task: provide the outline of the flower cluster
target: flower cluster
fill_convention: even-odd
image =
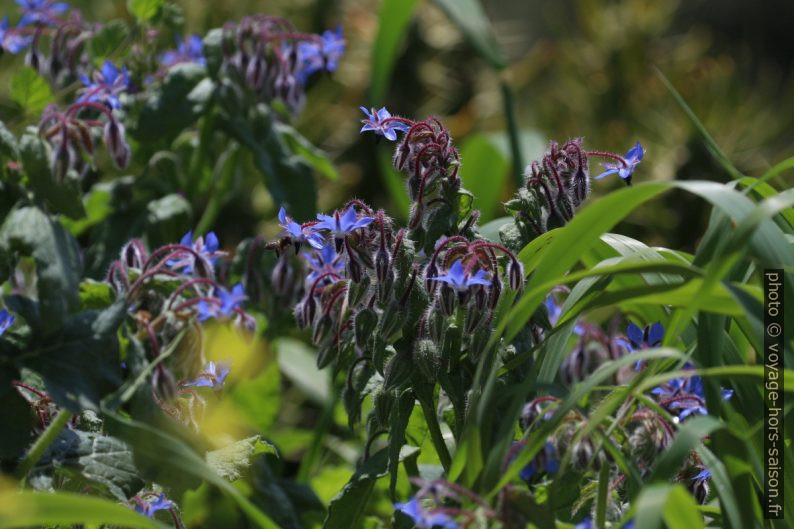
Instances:
[[[561,145],[555,141],[550,142],[548,150],[540,160],[533,161],[526,169],[524,185],[512,200],[506,203],[506,208],[515,213],[515,226],[507,229],[517,231],[519,235],[516,241],[502,230],[506,245],[522,247],[535,237],[553,228],[565,225],[572,219],[576,211],[588,197],[591,189],[589,162],[590,157],[600,157],[614,160],[613,164],[607,166],[608,170],[596,178],[602,178],[608,174],[617,173],[629,185],[633,171],[642,158],[644,152],[639,142],[625,157],[609,152],[588,150],[583,147],[583,138],[575,138]]]
[[[236,24],[230,23],[223,27],[223,68],[241,80],[261,100],[267,102],[276,99],[282,100],[293,113],[297,113],[302,107],[304,99],[304,88],[310,76],[320,71],[334,72],[345,49],[345,41],[340,27],[335,31],[325,31],[322,35],[299,33],[290,22],[280,17],[259,15],[246,17]]]

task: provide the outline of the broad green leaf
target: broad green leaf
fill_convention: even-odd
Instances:
[[[21,255],[33,257],[36,265],[37,286],[41,320],[28,322],[32,327],[57,328],[63,319],[78,303],[78,291],[82,268],[80,250],[77,243],[61,224],[54,221],[38,208],[32,207],[24,207],[13,211],[6,218],[0,230],[0,252],[16,252]]]
[[[76,220],[85,216],[85,211],[81,199],[81,193],[79,181],[75,173],[71,170],[62,181],[56,180],[53,175],[49,160],[51,153],[49,148],[38,136],[31,133],[25,133],[19,140],[19,152],[23,167],[31,188],[36,195],[42,200],[56,213],[61,213]]]
[[[472,46],[489,65],[496,70],[500,70],[505,67],[506,63],[503,53],[495,39],[489,22],[479,0],[433,0],[445,12],[450,19],[461,31]]]
[[[208,452],[205,457],[208,465],[220,476],[229,481],[234,481],[240,478],[245,470],[250,466],[256,456],[268,453],[277,454],[275,447],[257,435],[238,441],[219,449]]]
[[[343,488],[331,501],[328,507],[328,513],[322,529],[351,529],[359,527],[365,509],[375,486],[376,480],[388,474],[388,449],[383,449],[361,464],[354,474]],[[400,453],[400,460],[415,456],[419,449],[415,447],[405,446]]]
[[[681,484],[655,484],[644,487],[635,504],[635,528],[640,529],[661,529],[664,521],[669,529],[699,529],[704,527],[704,521],[691,494],[687,492]]]
[[[296,130],[288,125],[278,122],[275,125],[275,130],[281,134],[286,143],[295,155],[300,156],[312,166],[318,172],[330,180],[334,181],[338,179],[338,172],[332,162],[328,159],[327,154],[310,142]]]
[[[90,51],[96,65],[103,61],[110,58],[114,53],[122,44],[128,36],[129,31],[124,21],[120,20],[112,20],[102,25],[101,29],[93,35],[89,41]]]
[[[178,194],[170,194],[148,203],[146,208],[147,212],[146,221],[146,239],[150,247],[156,247],[178,241],[191,226],[192,210],[189,202],[182,196]]]
[[[113,212],[113,208],[111,204],[111,194],[108,190],[100,188],[96,188],[83,196],[83,205],[85,212],[85,216],[76,220],[65,217],[61,218],[61,222],[75,237],[79,236],[92,227],[102,222]]]
[[[508,162],[486,136],[480,134],[476,134],[467,138],[460,150],[462,162],[461,175],[464,187],[470,191],[475,197],[474,207],[481,211],[480,222],[486,222],[492,218],[495,211],[501,207],[500,198],[504,190],[508,168]]]
[[[17,142],[17,140],[13,133],[8,129],[4,122],[0,119],[0,156],[13,160],[17,160],[19,156]]]
[[[389,463],[390,483],[389,488],[391,496],[394,500],[396,488],[401,450],[406,443],[405,434],[409,423],[410,417],[414,409],[415,399],[412,390],[406,390],[397,398],[397,402],[393,404],[390,423],[389,440]]]
[[[144,482],[138,474],[134,464],[131,449],[123,442],[115,438],[96,433],[66,428],[61,432],[36,466],[31,471],[34,476],[41,473],[50,474],[57,472],[75,473],[89,481],[104,487],[119,501],[126,502],[144,486]]]
[[[89,310],[77,313],[65,320],[62,327],[52,332],[36,331],[28,349],[28,354],[21,359],[22,365],[36,372],[43,378],[47,391],[56,403],[76,413],[84,409],[99,410],[99,400],[117,388],[121,381],[121,373],[117,332],[119,326],[126,316],[127,307],[122,299],[103,311]]]
[[[133,446],[136,464],[139,468],[144,467],[150,472],[156,471],[159,476],[158,481],[173,480],[203,480],[219,488],[222,492],[235,501],[252,523],[263,529],[277,529],[277,525],[266,515],[252,504],[240,491],[219,475],[196,452],[175,437],[151,426],[122,416],[105,408],[103,415],[109,432]]]
[[[0,493],[0,529],[18,529],[22,527],[37,527],[59,525],[103,525],[145,529],[167,529],[169,526],[143,516],[135,512],[132,508],[98,497],[63,492],[51,493],[5,491]]]
[[[374,104],[379,105],[383,102],[388,90],[395,62],[397,58],[402,40],[407,30],[417,4],[417,0],[384,0],[381,4],[378,20],[378,29],[372,49],[372,67],[370,91],[370,99]]]
[[[268,434],[281,408],[281,378],[278,364],[271,362],[253,378],[239,381],[226,396],[233,404],[234,408],[244,416],[246,423],[262,434]]]
[[[323,405],[331,399],[331,390],[327,375],[316,367],[316,356],[311,348],[301,341],[289,338],[281,338],[276,343],[276,348],[278,352],[278,363],[285,377],[298,387],[304,394],[317,404]]]
[[[10,90],[9,94],[12,100],[22,107],[29,116],[38,116],[47,105],[53,101],[53,96],[49,85],[45,79],[40,76],[34,69],[25,67],[18,69],[16,73],[12,76],[10,83]]]
[[[137,19],[139,23],[144,23],[148,22],[158,14],[164,3],[164,0],[127,0],[127,7],[130,13]]]
[[[201,81],[206,80],[206,70],[203,66],[192,63],[182,63],[171,67],[157,89],[144,91],[146,98],[134,124],[130,128],[130,135],[137,139],[149,149],[154,149],[158,146],[164,148],[170,145],[174,138],[197,120],[204,106],[188,97]]]

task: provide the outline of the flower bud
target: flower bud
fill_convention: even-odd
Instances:
[[[442,309],[443,313],[447,316],[451,316],[454,314],[456,305],[456,295],[455,290],[445,283],[441,287],[437,296],[438,302]]]
[[[294,271],[289,258],[285,253],[278,260],[271,273],[271,282],[273,289],[277,296],[282,297],[288,297],[292,291],[294,276]]]
[[[109,153],[117,168],[122,169],[126,167],[129,161],[130,151],[129,147],[126,142],[124,129],[123,125],[114,119],[110,119],[106,124],[104,128],[104,139],[105,145]]]
[[[519,291],[523,288],[524,278],[523,266],[518,259],[512,259],[508,265],[508,276],[510,288],[515,291]]]
[[[377,279],[380,284],[385,284],[389,275],[391,263],[391,259],[389,253],[382,245],[376,253],[375,264],[375,270]]]
[[[399,351],[391,357],[384,370],[384,384],[383,388],[387,391],[399,388],[407,382],[410,377],[412,369],[412,360],[410,352]]]
[[[315,296],[311,295],[307,295],[304,300],[302,304],[302,308],[301,312],[304,323],[304,327],[312,325],[315,319],[318,304]]]
[[[590,342],[586,344],[580,344],[568,357],[563,363],[560,369],[561,378],[563,382],[569,385],[580,382],[585,379],[597,369],[606,360],[606,355],[600,345],[594,342]]]
[[[159,364],[155,370],[152,377],[152,384],[155,395],[163,402],[170,402],[175,398],[177,390],[176,382],[172,373],[161,364]]]
[[[427,382],[433,383],[436,381],[441,364],[440,354],[434,342],[430,340],[424,339],[417,342],[414,354],[414,363]]]
[[[72,152],[65,140],[59,143],[57,148],[53,151],[51,165],[53,176],[56,181],[63,181],[65,178],[71,166],[72,160]]]
[[[502,282],[498,274],[494,274],[491,286],[489,290],[488,303],[488,308],[491,310],[495,310],[500,298],[502,290]]]
[[[385,429],[389,429],[391,424],[390,417],[394,402],[394,394],[390,391],[380,388],[382,389],[377,390],[373,396],[373,410],[375,419],[380,427]]]
[[[132,239],[122,247],[121,254],[121,261],[129,268],[142,269],[147,258],[146,252],[140,240],[138,239]]]
[[[587,470],[594,461],[594,447],[591,440],[588,438],[584,438],[573,445],[571,456],[571,461],[574,468],[581,472]]]
[[[424,284],[426,292],[431,295],[434,293],[438,285],[438,282],[431,279],[438,276],[438,270],[436,266],[434,261],[431,261],[425,270],[424,276],[425,276]]]
[[[346,266],[348,274],[351,279],[354,283],[358,283],[361,281],[363,272],[361,264],[358,261],[352,254],[353,253],[348,252],[348,257]]]
[[[314,329],[312,337],[313,343],[318,346],[331,332],[333,325],[333,321],[329,314],[325,313],[314,325]]]

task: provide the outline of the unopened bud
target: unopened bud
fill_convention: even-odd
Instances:
[[[140,240],[138,239],[132,239],[122,247],[121,254],[121,259],[128,268],[135,268],[139,269],[143,268],[144,263],[147,258],[145,250]]]
[[[284,254],[278,260],[271,273],[271,282],[273,289],[277,296],[282,297],[286,297],[291,293],[294,275],[294,271],[288,256]]]
[[[512,290],[517,291],[521,290],[523,288],[524,278],[523,266],[518,259],[511,259],[508,265],[508,273],[509,285]]]
[[[434,262],[432,260],[425,270],[425,278],[424,283],[425,289],[427,293],[432,295],[436,289],[438,285],[438,281],[431,279],[438,276],[438,270]]]
[[[382,245],[377,252],[375,260],[375,270],[377,279],[380,284],[385,284],[389,275],[391,263],[391,259],[389,253]]]
[[[315,323],[312,337],[314,345],[319,345],[329,334],[332,329],[333,321],[329,314],[326,313]]]
[[[451,316],[454,314],[456,305],[456,294],[453,288],[444,283],[439,290],[438,299],[443,312],[447,316]]]
[[[434,341],[425,339],[417,342],[414,354],[414,362],[417,367],[427,382],[434,383],[437,378],[441,363],[440,355]]]

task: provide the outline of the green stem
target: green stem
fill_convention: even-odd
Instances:
[[[307,482],[311,472],[319,456],[323,441],[333,423],[334,411],[340,397],[340,392],[334,389],[332,397],[324,409],[316,428],[315,434],[305,456],[303,457],[296,476],[296,481],[301,482]],[[332,388],[334,388],[332,379]]]
[[[15,473],[16,477],[23,483],[27,475],[40,459],[46,450],[54,441],[73,415],[71,412],[65,409],[61,409],[56,415],[39,438],[34,443],[19,465]]]
[[[516,117],[515,104],[512,92],[510,88],[505,80],[501,80],[500,83],[505,116],[507,123],[509,142],[512,159],[513,174],[516,187],[520,188],[524,182],[523,172],[524,166],[523,156],[521,150],[520,136]]]
[[[451,457],[441,431],[436,412],[434,408],[432,395],[429,399],[424,395],[418,398],[422,408],[429,430],[433,444],[443,467],[447,474],[451,465]]]
[[[609,465],[602,461],[599,478],[597,498],[595,528],[600,529],[604,529],[606,518],[606,511],[609,487]]]

